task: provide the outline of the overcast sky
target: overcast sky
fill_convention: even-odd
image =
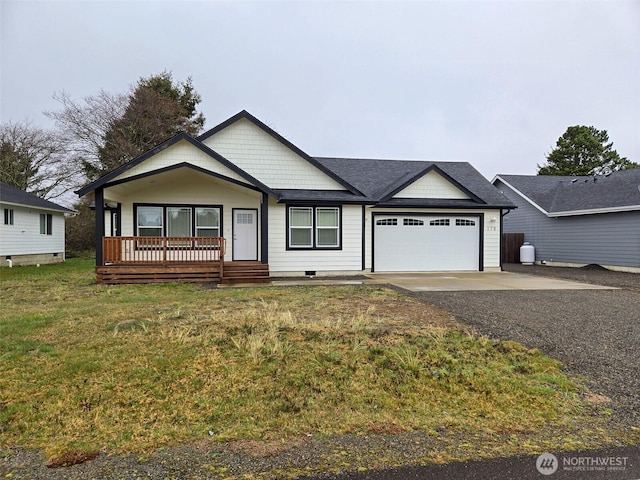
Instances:
[[[468,161],[490,180],[497,173],[533,174],[568,126],[580,124],[607,130],[619,154],[640,163],[640,1],[379,2],[304,2],[42,1],[1,1],[1,118],[2,122],[30,119],[37,125],[49,128],[52,124],[41,112],[60,108],[51,95],[64,89],[76,99],[105,90],[113,93],[125,91],[141,77],[169,70],[177,81],[191,77],[203,100],[200,106],[210,128],[245,108],[312,156],[325,156]]]

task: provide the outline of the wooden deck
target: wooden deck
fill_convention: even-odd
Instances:
[[[96,267],[97,283],[104,284],[161,283],[166,282],[189,282],[198,283],[215,282],[227,284],[250,283],[269,283],[269,265],[254,261],[224,261],[226,242],[223,237],[103,237],[103,265]]]
[[[184,264],[174,263],[165,265],[143,264],[135,264],[131,265],[123,264],[109,265],[96,267],[97,282],[101,284],[124,284],[180,282],[205,283],[213,282],[227,284],[252,283],[266,283],[270,281],[268,265],[257,262],[208,262],[201,264],[188,263]]]

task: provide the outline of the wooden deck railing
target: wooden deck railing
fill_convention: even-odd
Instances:
[[[222,237],[154,237],[150,236],[126,237],[112,236],[114,237],[103,237],[103,261],[104,265],[113,264],[156,264],[224,262],[226,246],[226,240]]]

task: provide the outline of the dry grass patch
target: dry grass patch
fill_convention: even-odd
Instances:
[[[519,433],[533,431],[544,425],[572,424],[582,408],[577,386],[561,372],[559,362],[512,342],[499,342],[474,338],[459,328],[448,314],[391,290],[370,286],[233,289],[203,289],[196,285],[150,285],[98,286],[93,283],[93,270],[87,262],[75,261],[65,265],[36,269],[17,269],[2,276],[0,327],[0,445],[44,448],[49,456],[64,458],[65,452],[91,452],[104,449],[113,452],[143,452],[162,446],[211,438],[215,441],[235,441],[240,448],[258,449],[256,440],[274,438],[299,438],[309,434],[320,435],[439,431]]]

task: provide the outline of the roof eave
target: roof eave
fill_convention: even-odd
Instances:
[[[553,218],[558,217],[579,216],[584,215],[602,214],[611,213],[629,212],[632,211],[640,211],[640,205],[628,205],[630,206],[609,207],[588,209],[568,211],[564,211],[552,212],[548,213],[548,216]]]
[[[495,187],[495,181],[499,179],[502,183],[508,187],[515,193],[532,206],[538,210],[545,215],[549,217],[549,212],[536,203],[525,194],[516,188],[499,175],[497,174],[491,182]]]

